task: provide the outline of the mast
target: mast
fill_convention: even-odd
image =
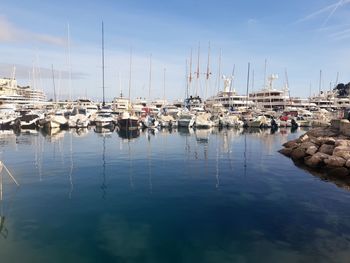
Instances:
[[[207,67],[206,76],[206,83],[205,98],[206,99],[207,97],[209,77],[211,73],[210,72],[210,42],[209,40],[208,51]]]
[[[191,89],[192,75],[192,49],[191,47],[190,59],[190,63],[189,68],[190,66],[189,73],[189,89]]]
[[[165,95],[166,81],[166,69],[164,66],[163,84],[163,107],[165,104]]]
[[[232,75],[232,77],[230,85],[230,90],[228,91],[232,92],[233,84],[234,77],[235,71],[235,63],[233,66],[232,73],[231,77]]]
[[[129,89],[128,93],[130,106],[131,106],[131,82],[132,66],[132,47],[130,47],[130,58],[129,73]]]
[[[105,94],[104,77],[104,25],[102,20],[102,81],[103,97],[103,101],[102,106],[105,106]]]
[[[185,61],[186,65],[185,66],[185,73],[186,89],[186,95],[185,93],[186,98],[188,98],[189,92],[189,84],[188,71],[188,67],[187,58]]]
[[[71,63],[70,46],[70,26],[68,22],[67,25],[67,40],[68,58],[68,64],[69,82],[69,86],[68,84],[69,90],[69,101],[72,101],[72,76]]]
[[[149,80],[149,87],[148,98],[150,104],[151,102],[151,92],[152,76],[152,54],[150,54],[150,63],[149,67],[150,65]]]
[[[266,82],[267,68],[267,60],[265,57],[264,68],[264,90],[266,87]]]
[[[197,78],[196,83],[196,90],[195,95],[198,96],[199,83],[200,65],[199,67],[200,61],[200,41],[198,45],[198,50],[197,65],[196,80]]]
[[[221,72],[221,59],[222,51],[220,48],[219,55],[219,60],[218,64],[219,63],[218,67],[218,71],[217,84],[217,92],[219,92],[220,88],[220,80],[221,76],[220,78]]]
[[[247,80],[246,95],[246,107],[248,110],[248,95],[249,87],[250,71],[250,62],[248,62],[248,67]]]
[[[57,104],[56,90],[55,83],[54,73],[54,70],[53,63],[51,69],[52,67],[52,76],[53,84],[54,96],[54,100]]]

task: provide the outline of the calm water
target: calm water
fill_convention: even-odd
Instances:
[[[22,185],[17,189],[6,176],[4,182],[4,199],[1,205],[1,214],[5,217],[0,236],[0,262],[215,262],[350,262],[350,192],[330,182],[326,182],[296,167],[291,160],[277,153],[283,143],[300,135],[301,131],[294,133],[279,131],[272,135],[269,131],[246,133],[237,130],[187,131],[161,131],[157,133],[141,132],[139,137],[130,140],[122,138],[117,132],[100,134],[91,131],[65,131],[52,135],[23,133],[19,135],[0,133],[0,157]]]

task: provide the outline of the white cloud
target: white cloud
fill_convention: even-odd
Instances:
[[[59,37],[46,34],[42,34],[31,32],[27,30],[19,28],[10,22],[4,15],[0,15],[0,42],[8,42],[12,43],[23,42],[36,42],[43,43],[51,45],[62,46],[66,45],[66,42],[64,38]]]
[[[302,18],[296,21],[296,23],[299,23],[313,19],[319,16],[328,12],[330,12],[323,24],[324,25],[326,24],[333,15],[337,9],[349,3],[350,3],[350,0],[340,0],[340,1],[322,8],[310,14],[309,14]]]

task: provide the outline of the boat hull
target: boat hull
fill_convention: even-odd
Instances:
[[[136,119],[127,118],[123,119],[119,119],[118,121],[118,125],[120,129],[129,130],[134,130],[139,128],[139,121]]]

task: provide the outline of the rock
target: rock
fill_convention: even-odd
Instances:
[[[294,160],[299,160],[305,157],[306,156],[305,149],[299,147],[297,148],[292,150],[291,154],[291,158]]]
[[[332,145],[325,144],[321,145],[321,146],[318,151],[325,154],[332,155],[333,153],[333,151],[335,147]]]
[[[302,149],[306,150],[310,147],[313,146],[317,146],[315,144],[309,141],[307,141],[302,143],[301,143],[298,148],[302,148]]]
[[[317,137],[334,137],[338,135],[340,133],[335,129],[334,129],[327,127],[317,127],[319,128],[314,128],[309,131],[306,133],[308,136]]]
[[[295,148],[299,146],[298,142],[297,144],[297,139],[295,140],[289,141],[283,144],[284,147],[289,148]]]
[[[306,151],[306,154],[310,155],[314,155],[318,150],[318,147],[317,147],[313,145],[309,147],[308,147]]]
[[[345,166],[349,168],[350,168],[350,160],[349,158],[346,162]]]
[[[328,171],[328,175],[330,176],[337,177],[345,177],[349,175],[349,170],[347,168],[343,167],[337,167],[339,168],[334,168]]]
[[[309,136],[307,134],[303,134],[305,135],[300,136],[298,140],[298,142],[302,143],[308,141],[309,140]]]
[[[337,139],[335,142],[335,147],[342,146],[350,147],[350,140],[342,139]]]
[[[350,147],[346,146],[337,146],[339,147],[335,147],[333,151],[333,155],[339,157],[340,157],[346,160],[350,159]]]
[[[346,160],[340,157],[334,156],[330,156],[330,157],[324,160],[324,162],[327,166],[328,167],[332,168],[339,167],[343,167],[345,165],[346,161]]]
[[[290,157],[293,150],[292,148],[284,148],[278,151],[278,152],[288,157]]]
[[[306,157],[304,160],[306,165],[310,167],[319,167],[323,165],[324,163],[323,161],[329,157],[329,155],[323,153],[317,152],[312,156]]]
[[[334,145],[335,143],[335,139],[331,137],[320,137],[316,139],[319,145],[325,144],[330,145]]]

